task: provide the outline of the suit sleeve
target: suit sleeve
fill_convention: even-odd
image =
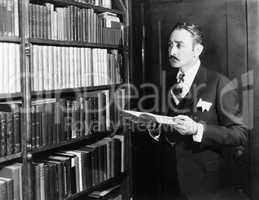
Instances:
[[[242,109],[238,93],[234,86],[234,83],[229,81],[226,77],[221,76],[218,82],[216,90],[216,112],[218,120],[218,124],[208,124],[204,123],[204,131],[202,141],[202,146],[213,145],[225,145],[234,146],[245,145],[247,142],[247,138],[248,130],[244,124]]]

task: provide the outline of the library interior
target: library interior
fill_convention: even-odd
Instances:
[[[259,200],[259,125],[259,0],[41,0],[0,0],[0,200],[192,200]]]

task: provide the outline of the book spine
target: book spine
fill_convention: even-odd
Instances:
[[[7,152],[6,148],[7,150],[6,135],[7,128],[6,119],[6,114],[4,112],[0,112],[0,118],[1,128],[0,135],[1,133],[0,138],[0,145],[1,143],[0,147],[1,151],[0,149],[1,156],[5,156]]]
[[[7,200],[13,200],[14,198],[14,186],[13,179],[9,179],[11,180],[7,181]]]
[[[35,105],[35,134],[36,132],[35,137],[35,147],[38,148],[41,146],[42,146],[42,123],[41,125],[42,120],[41,118],[42,114],[41,116],[39,105]]]
[[[91,174],[92,168],[92,158],[91,160],[92,154],[91,156],[92,152],[90,151],[86,153],[85,160],[86,166],[85,164],[86,176],[86,189],[90,188],[93,184],[92,179],[92,172]]]
[[[72,137],[72,126],[71,128],[72,124],[72,104],[70,100],[67,100],[66,103],[66,109],[65,124],[65,133],[66,131],[67,140],[70,140]]]
[[[55,106],[54,121],[54,132],[56,136],[56,141],[57,139],[56,143],[59,144],[62,138],[61,125],[61,114],[59,106],[56,103]]]
[[[43,147],[47,145],[48,145],[48,139],[47,124],[47,114],[45,110],[45,105],[39,105],[39,107],[41,114],[41,121],[42,127],[41,131],[42,133],[42,145]]]
[[[62,67],[61,71],[62,81],[61,87],[64,88],[66,88],[67,83],[69,80],[68,81],[66,75],[68,72],[67,73],[66,60],[66,47],[61,47],[60,50],[61,57],[60,60],[61,58]]]
[[[8,112],[7,114],[6,112],[6,120],[7,126],[6,133],[7,131],[6,138],[7,136],[6,140],[7,144],[6,143],[7,149],[7,155],[11,155],[14,151],[14,131],[13,126],[14,128],[13,114],[12,112]]]
[[[66,175],[65,179],[67,184],[66,183],[67,187],[67,190],[66,195],[67,193],[66,197],[70,196],[72,193],[72,186],[71,188],[72,182],[72,174],[71,163],[71,159],[69,160],[67,160],[64,167],[64,171],[67,173],[65,173]]]
[[[58,73],[59,63],[58,59],[60,59],[59,53],[58,50],[59,47],[54,46],[53,49],[53,74],[54,83],[53,88],[56,89],[60,89],[58,88],[59,86],[59,80]]]
[[[35,149],[36,147],[36,106],[34,105],[32,105],[31,110],[31,117],[32,115],[31,124],[31,141],[32,149]]]
[[[48,88],[49,90],[53,90],[54,88],[54,68],[55,68],[54,64],[53,60],[54,62],[54,53],[55,49],[54,46],[49,46],[48,49],[49,49],[48,52],[48,56],[47,54],[48,60],[48,78],[49,76],[48,81],[49,82],[48,85],[49,85]]]
[[[21,117],[20,108],[19,106],[14,104],[14,112],[13,116],[14,120],[13,118],[14,124],[14,153],[17,153],[21,151]]]
[[[34,163],[33,162],[32,168],[33,166],[34,182],[34,190],[35,188],[34,196],[35,200],[40,200],[41,198],[41,194],[40,183],[41,179],[40,174],[40,168],[38,164]]]

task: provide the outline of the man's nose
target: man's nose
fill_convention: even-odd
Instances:
[[[169,48],[169,55],[175,55],[176,54],[176,50],[175,46],[173,46]]]

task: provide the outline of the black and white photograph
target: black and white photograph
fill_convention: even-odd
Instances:
[[[259,0],[0,0],[0,200],[259,200],[259,195],[259,4]]]

